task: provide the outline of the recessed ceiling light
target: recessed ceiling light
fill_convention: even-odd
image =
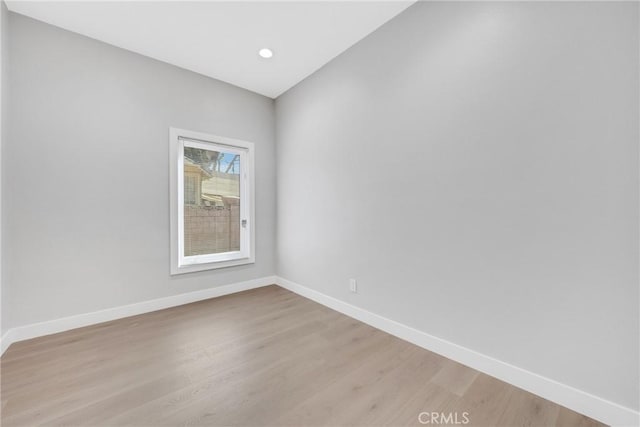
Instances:
[[[273,56],[273,52],[272,50],[267,48],[262,48],[264,49],[260,49],[259,54],[262,58],[266,58],[267,59],[272,57]]]

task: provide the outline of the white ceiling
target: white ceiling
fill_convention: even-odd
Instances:
[[[53,1],[35,2],[14,0],[6,2],[10,10],[119,47],[135,52],[236,85],[273,98],[277,97],[386,22],[410,5],[414,1],[273,2],[269,1],[247,2],[200,2],[174,1],[128,2],[114,1],[92,2],[63,2]],[[274,50],[274,57],[268,60],[259,57],[257,52],[265,46]]]

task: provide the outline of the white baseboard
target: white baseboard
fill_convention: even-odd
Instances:
[[[640,426],[640,413],[572,387],[493,358],[381,316],[316,291],[278,276],[276,283],[282,287],[390,334],[501,380],[597,420],[612,426]]]
[[[81,327],[146,313],[172,307],[261,287],[276,284],[276,276],[266,277],[202,290],[165,297],[117,307],[62,318],[9,329],[1,338],[0,346],[1,356],[12,343],[29,339],[61,332]]]
[[[11,329],[10,329],[4,333],[0,339],[0,356],[3,354],[10,345],[12,343],[16,340],[13,339],[13,334]]]

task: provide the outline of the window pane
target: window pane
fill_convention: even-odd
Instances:
[[[205,150],[200,148],[189,147],[185,145],[184,152],[184,256],[189,256],[220,253],[240,250],[240,159],[239,155],[222,151]]]

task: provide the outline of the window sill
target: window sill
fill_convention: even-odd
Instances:
[[[172,266],[171,275],[176,275],[195,272],[201,271],[212,270],[236,266],[251,264],[255,264],[255,259],[252,257],[248,258],[244,258],[225,261],[221,261],[206,263],[192,264],[182,265],[176,267]]]

